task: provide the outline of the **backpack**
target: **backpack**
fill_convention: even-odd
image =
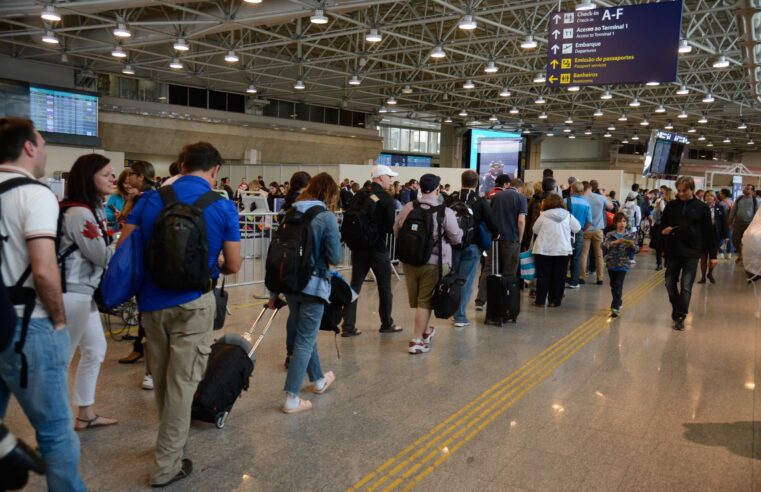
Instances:
[[[459,308],[462,292],[466,279],[453,270],[446,275],[443,275],[443,231],[444,213],[442,211],[436,214],[436,223],[438,230],[438,238],[437,242],[439,250],[438,260],[437,264],[438,270],[438,280],[433,292],[431,300],[434,316],[439,319],[448,319],[452,317]]]
[[[275,293],[294,294],[299,293],[305,288],[311,277],[314,269],[313,253],[313,236],[311,228],[311,221],[320,213],[326,211],[325,207],[316,204],[303,213],[292,207],[286,214],[283,222],[275,233],[267,253],[265,272],[265,285],[268,290]]]
[[[639,224],[635,224],[636,214],[634,207],[625,205],[622,210],[628,222],[630,228],[635,227],[633,228],[638,228]],[[636,204],[633,206],[637,206]]]
[[[156,219],[152,236],[145,253],[146,267],[158,287],[167,290],[200,290],[205,293],[211,290],[211,273],[209,265],[209,251],[204,214],[204,210],[214,202],[223,198],[214,191],[207,191],[191,205],[180,202],[172,186],[161,187],[158,192],[165,206]]]
[[[455,246],[458,249],[464,249],[473,243],[476,233],[475,218],[471,209],[467,204],[461,201],[454,201],[449,208],[451,208],[455,213],[458,225],[463,233],[461,243]]]
[[[378,230],[377,217],[377,204],[380,199],[375,193],[370,193],[363,191],[356,195],[351,201],[348,208],[344,213],[340,231],[341,235],[341,240],[352,250],[368,250],[373,248],[378,241],[380,235]]]
[[[403,263],[415,266],[425,265],[429,260],[436,242],[433,237],[434,225],[433,215],[436,214],[443,218],[445,211],[445,206],[441,205],[424,208],[418,200],[413,200],[413,206],[397,234],[396,251],[398,259]]]
[[[14,286],[5,286],[0,274],[0,352],[11,343],[15,335],[17,320],[15,306],[23,305],[24,309],[19,340],[14,346],[14,350],[21,358],[20,386],[25,389],[28,385],[28,365],[26,357],[23,351],[30,321],[36,302],[36,291],[32,288],[22,287],[33,271],[29,264]],[[26,177],[10,178],[0,184],[0,195],[20,186],[31,185],[47,186],[39,181]],[[2,245],[10,238],[0,235],[0,264],[2,260]],[[0,205],[0,221],[2,221],[2,211]]]

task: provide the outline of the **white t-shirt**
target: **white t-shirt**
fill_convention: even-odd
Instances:
[[[8,241],[0,241],[2,249],[2,264],[0,272],[5,285],[9,287],[15,285],[29,265],[29,258],[27,240],[35,238],[56,238],[59,207],[56,197],[49,188],[32,184],[19,187],[0,195],[2,218],[0,222],[0,234],[8,237]],[[0,165],[0,182],[23,176],[34,179],[33,175],[20,167]],[[33,318],[42,318],[49,316],[38,296]],[[35,288],[31,274],[23,286]],[[23,306],[16,306],[18,316],[23,316]]]

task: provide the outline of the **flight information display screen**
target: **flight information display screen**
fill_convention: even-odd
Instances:
[[[53,89],[30,86],[30,116],[36,128],[43,132],[94,137],[98,137],[98,97],[93,95]]]

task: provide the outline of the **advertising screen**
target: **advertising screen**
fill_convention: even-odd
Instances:
[[[37,129],[44,132],[94,137],[98,137],[98,97],[93,95],[81,93],[30,86],[30,115]]]
[[[477,171],[480,177],[480,192],[484,194],[494,188],[496,177],[501,174],[507,174],[513,178],[518,176],[520,163],[520,154],[522,150],[523,140],[520,134],[490,130],[472,129],[469,133],[470,146],[468,167]]]

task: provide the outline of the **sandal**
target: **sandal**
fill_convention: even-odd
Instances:
[[[293,414],[312,409],[312,405],[311,401],[307,400],[300,399],[299,403],[296,407],[292,408],[288,408],[284,407],[281,409],[283,413],[289,414]]]
[[[140,360],[144,357],[144,354],[139,352],[133,351],[129,354],[129,355],[117,361],[121,364],[132,364]]]
[[[326,392],[329,387],[335,380],[335,375],[332,370],[324,375],[326,381],[324,386],[320,390],[316,386],[313,386],[312,392],[316,394],[322,394]]]
[[[84,423],[85,425],[81,427],[77,427],[75,423],[75,431],[80,431],[87,430],[99,427],[102,427],[114,425],[118,423],[118,421],[111,419],[107,419],[98,415],[97,415],[92,419],[82,419],[77,416],[76,421]],[[112,420],[109,422],[105,422],[103,420],[108,420]],[[100,421],[98,419],[103,419]]]

